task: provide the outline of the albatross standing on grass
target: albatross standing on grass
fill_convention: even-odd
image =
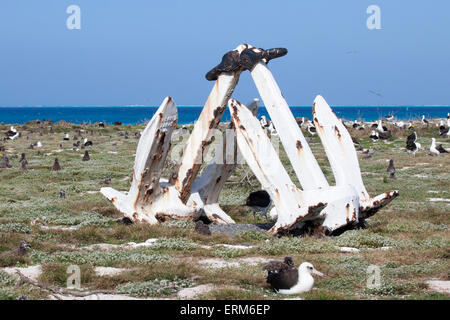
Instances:
[[[396,170],[395,172],[394,162],[393,159],[390,159],[389,162],[389,164],[386,171],[389,173],[389,178],[395,179],[396,178],[395,175]]]
[[[296,271],[291,257],[285,257],[284,262],[278,261],[271,261],[262,269],[268,271],[267,281],[276,292],[283,294],[297,294],[310,291],[313,288],[314,282],[313,274],[324,276],[323,274],[315,269],[312,264],[308,262],[303,262]]]
[[[271,136],[275,135],[274,136],[278,135],[278,134],[273,124],[273,122],[270,122],[270,124],[268,128],[270,134]]]
[[[442,153],[448,153],[448,151],[443,148],[442,144],[440,144],[436,146],[436,142],[435,138],[432,138],[432,143],[430,149],[430,153],[431,155],[435,155],[437,156]]]
[[[265,216],[267,222],[268,221],[267,212],[269,209],[272,203],[272,201],[269,194],[264,190],[259,190],[249,194],[248,198],[246,200],[246,204],[253,212],[254,219],[256,220],[256,212],[261,212],[261,216]]]
[[[388,127],[384,126],[383,127],[382,120],[379,120],[378,124],[376,128],[378,132],[382,133],[389,130],[386,128]]]

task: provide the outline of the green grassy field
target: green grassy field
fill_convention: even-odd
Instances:
[[[430,290],[426,282],[432,279],[449,280],[450,241],[448,228],[450,221],[450,154],[434,157],[426,154],[437,129],[434,125],[429,128],[418,128],[419,141],[426,150],[419,151],[415,157],[406,153],[404,148],[407,131],[393,130],[394,136],[388,143],[374,142],[368,138],[370,130],[352,132],[365,148],[376,149],[372,158],[359,161],[367,190],[373,196],[389,190],[398,189],[401,195],[369,220],[367,229],[350,231],[338,237],[275,237],[256,232],[245,232],[232,237],[220,234],[205,236],[195,233],[192,221],[170,221],[154,226],[142,224],[123,225],[116,222],[122,215],[99,193],[101,180],[112,178],[111,187],[128,192],[137,141],[133,133],[143,129],[143,125],[98,127],[94,125],[81,126],[64,123],[53,124],[53,134],[48,123],[28,123],[26,131],[17,125],[23,136],[17,140],[0,142],[13,168],[0,169],[0,268],[42,265],[42,273],[38,279],[42,284],[66,287],[67,266],[74,264],[81,267],[81,287],[87,290],[107,290],[138,297],[177,298],[177,290],[209,283],[213,289],[198,296],[199,299],[283,299],[287,296],[275,294],[267,287],[263,270],[264,259],[246,265],[246,258],[280,259],[291,254],[297,266],[305,260],[327,275],[316,280],[315,289],[299,296],[305,299],[449,299],[448,295]],[[249,192],[259,189],[260,185],[247,166],[238,167],[221,194],[220,205],[238,223],[254,223],[253,214],[244,204]],[[0,270],[0,299],[14,299],[24,294],[30,299],[50,299],[48,291],[29,284],[15,286],[15,278]],[[81,134],[94,142],[94,146],[88,148],[92,160],[81,162],[84,150],[72,151],[72,141],[62,141],[65,132],[73,137],[76,129],[84,130]],[[151,238],[158,238],[156,245],[132,249],[88,250],[82,247],[101,243],[118,244],[143,242]],[[313,137],[312,149],[331,184],[332,173],[318,137]],[[367,268],[370,264],[381,267],[381,287],[367,289]],[[33,247],[25,256],[4,253],[17,248],[22,239]],[[121,273],[103,277],[95,272],[97,267],[112,267],[124,269]],[[239,262],[224,268],[215,268],[202,263],[206,258],[225,263]],[[397,179],[389,179],[386,170],[388,159],[394,159]],[[27,155],[28,171],[19,171],[19,159],[22,152]],[[219,244],[244,244],[253,246],[248,249],[233,249]],[[281,147],[280,157],[289,173],[292,169]],[[62,171],[50,171],[55,157],[59,159]],[[359,248],[359,252],[343,253],[338,247]],[[27,149],[30,143],[42,141],[43,148]],[[438,142],[449,148],[450,140],[438,137]],[[66,190],[66,199],[58,197],[60,188]],[[129,131],[129,140],[118,134]],[[2,124],[0,131],[5,132],[10,127]],[[166,167],[163,177],[169,175],[171,169]],[[241,179],[248,173],[248,179]]]

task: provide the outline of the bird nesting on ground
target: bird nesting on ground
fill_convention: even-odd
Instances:
[[[91,146],[93,145],[92,141],[90,141],[86,138],[85,138],[83,143],[84,147]]]
[[[387,140],[392,137],[392,135],[391,131],[386,131],[378,133],[379,138],[382,140]]]
[[[133,224],[133,222],[130,218],[126,217],[124,217],[122,218],[117,220],[117,223],[125,225],[129,225]]]
[[[10,163],[10,161],[7,155],[5,153],[3,156],[3,160],[0,164],[0,168],[10,168],[13,166]]]
[[[271,261],[262,269],[268,271],[266,282],[270,284],[273,290],[282,294],[297,294],[310,291],[314,284],[314,279],[311,274],[316,274],[320,276],[325,276],[315,269],[311,263],[307,262],[302,263],[299,267],[298,270],[294,268],[294,264],[291,257],[285,257],[284,262],[278,261]]]
[[[363,154],[362,159],[368,159],[372,157],[375,152],[375,150],[371,149],[366,149],[361,152]]]
[[[256,213],[260,211],[261,215],[265,217],[267,222],[268,222],[268,218],[267,213],[272,203],[272,201],[269,194],[264,190],[257,190],[259,191],[251,192],[246,200],[246,206],[248,206],[253,212],[254,219],[256,220]]]
[[[11,130],[8,130],[5,134],[7,138],[13,140],[19,137],[20,135],[20,133],[13,127],[15,126],[11,126],[10,129]]]
[[[307,130],[311,135],[315,135],[317,132],[316,128],[313,124],[309,124],[307,128]]]
[[[105,179],[100,181],[99,184],[102,185],[109,185],[111,182],[111,178],[105,178]]]
[[[203,220],[198,220],[195,225],[195,229],[194,227],[195,232],[199,233],[200,234],[210,236],[211,234],[211,232],[209,226],[202,221]]]
[[[5,252],[0,256],[9,256],[13,255],[20,256],[24,256],[28,254],[27,250],[31,248],[31,246],[26,242],[25,241],[21,241],[18,249],[16,249],[9,251]]]
[[[372,129],[370,137],[371,138],[373,142],[375,142],[379,140],[379,138],[378,131],[377,133],[374,129],[373,131]]]
[[[57,171],[61,170],[61,166],[60,166],[58,158],[55,158],[54,163],[52,167],[52,171]]]
[[[395,175],[396,170],[395,172],[394,162],[393,159],[390,159],[389,162],[389,164],[386,171],[389,173],[389,178],[395,179],[396,178]]]
[[[448,153],[448,151],[443,148],[442,144],[436,145],[436,141],[435,138],[432,138],[432,143],[430,147],[430,155],[437,156],[443,153]]]
[[[450,129],[449,131],[450,125],[450,118],[447,122],[448,124],[447,128],[442,122],[440,125],[439,130],[439,134],[440,136],[444,136],[445,135],[450,136]]]
[[[65,190],[61,189],[59,191],[59,197],[62,198],[66,199],[66,194]]]

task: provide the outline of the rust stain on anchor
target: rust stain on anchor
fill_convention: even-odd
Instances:
[[[339,140],[340,138],[341,140],[341,134],[338,128],[336,127],[338,126],[334,126],[334,130]]]

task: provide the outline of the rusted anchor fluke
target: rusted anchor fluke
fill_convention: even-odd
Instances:
[[[259,48],[255,48],[248,45],[248,47],[240,53],[236,50],[230,51],[223,56],[220,64],[215,67],[206,74],[206,79],[210,81],[214,81],[218,78],[221,73],[226,72],[233,72],[239,70],[243,71],[246,70],[250,70],[260,61],[264,59],[266,63],[273,59],[286,55],[288,51],[286,48],[274,48],[266,50]]]

